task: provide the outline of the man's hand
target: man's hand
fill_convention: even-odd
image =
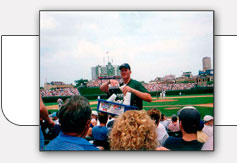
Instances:
[[[48,124],[53,127],[54,125],[55,127],[55,124],[53,120],[49,117]]]
[[[129,92],[133,93],[133,91],[134,89],[128,86],[125,86],[122,91],[123,91],[123,93],[125,96],[127,92]]]
[[[110,82],[111,86],[115,87],[119,86],[119,82],[116,80],[111,79]]]
[[[104,147],[100,146],[98,146],[96,147],[100,150],[104,150]]]
[[[151,102],[152,100],[152,98],[150,94],[149,93],[145,93],[132,88],[128,86],[125,86],[122,91],[125,96],[127,92],[130,92],[139,97],[139,98],[148,102]]]
[[[157,150],[161,150],[165,151],[170,150],[164,147],[159,147],[157,148],[155,149]]]
[[[119,86],[119,82],[116,80],[109,80],[109,81],[101,85],[100,88],[103,92],[109,92],[109,85],[111,85],[113,87],[118,87]]]

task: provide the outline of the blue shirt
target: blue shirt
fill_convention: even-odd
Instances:
[[[107,137],[108,131],[107,127],[103,126],[96,126],[94,127],[93,127],[92,131],[92,135],[94,140],[98,140],[102,141],[107,140],[108,136]]]
[[[44,136],[40,125],[40,150],[44,150]]]
[[[84,150],[86,151],[93,150],[95,151],[100,150],[93,145],[94,144],[89,143],[86,139],[79,137],[72,136],[66,135],[61,132],[60,132],[58,136],[54,139],[46,146],[45,150]]]

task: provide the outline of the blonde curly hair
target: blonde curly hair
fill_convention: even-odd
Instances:
[[[155,150],[157,146],[157,140],[156,127],[154,123],[151,119],[147,114],[146,111],[138,111],[132,110],[134,111],[127,111],[116,119],[112,130],[110,134],[110,144],[111,150]]]

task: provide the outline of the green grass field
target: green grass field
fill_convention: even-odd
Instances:
[[[197,106],[195,105],[204,104],[213,104],[214,98],[213,99],[213,94],[194,94],[196,95],[177,96],[168,96],[167,95],[166,100],[176,100],[174,101],[156,102],[147,102],[143,101],[143,108],[144,110],[148,110],[152,108],[154,108],[158,109],[164,114],[168,117],[169,117],[173,114],[177,114],[177,111],[183,107],[186,106],[191,106],[189,105],[196,107],[199,111],[201,115],[202,119],[205,115],[214,115],[214,109],[213,107],[209,107]],[[90,107],[94,110],[98,107],[96,106],[98,105],[94,104]],[[161,100],[163,100],[154,96],[152,101]],[[202,96],[212,96],[210,97],[200,97]],[[191,96],[200,96],[198,97],[189,97]],[[92,101],[94,100],[89,100]]]
[[[196,107],[199,111],[201,115],[202,119],[205,115],[214,115],[214,110],[213,106],[209,105],[210,106],[197,106],[195,105],[206,104],[213,104],[214,101],[213,94],[194,94],[196,95],[192,95],[172,96],[167,96],[164,102],[159,100],[163,100],[154,96],[152,102],[143,102],[143,109],[146,110],[150,110],[148,109],[154,108],[158,109],[164,114],[168,117],[169,117],[173,114],[177,114],[177,111],[183,107],[186,106],[191,106],[189,105]],[[93,110],[96,110],[97,108],[97,104],[92,104],[90,105]],[[57,103],[45,103],[46,106],[57,105]],[[94,103],[98,100],[89,100],[90,102],[94,102]],[[55,111],[57,110],[48,110],[51,112]],[[167,101],[167,100],[171,100],[172,101]]]
[[[212,97],[201,97],[206,95],[187,95],[190,96],[201,96],[199,97],[193,97],[177,96],[173,96],[174,98],[168,96],[166,99],[171,100],[176,100],[176,101],[158,102],[153,102],[149,103],[147,102],[143,102],[143,106],[145,110],[149,110],[150,108],[154,108],[158,109],[164,114],[169,117],[170,116],[173,114],[177,114],[177,111],[183,107],[186,106],[192,106],[196,107],[199,111],[201,115],[202,119],[205,115],[214,115],[214,109],[213,107],[209,107],[197,106],[195,105],[204,104],[213,104],[214,99],[212,95]],[[183,98],[175,98],[177,97],[185,97]],[[158,99],[153,99],[153,101],[157,100]],[[211,94],[207,94],[209,95],[211,96]]]

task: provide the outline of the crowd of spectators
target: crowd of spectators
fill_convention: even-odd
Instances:
[[[104,80],[100,80],[96,79],[98,80],[91,80],[87,83],[87,87],[98,87],[102,84],[100,83],[104,83]]]
[[[111,116],[101,112],[91,111],[89,102],[85,97],[77,95],[78,96],[73,96],[64,103],[57,114],[61,130],[57,134],[54,139],[49,142],[49,144],[41,148],[43,150],[183,150],[187,151],[200,150],[213,150],[213,116],[204,116],[204,123],[201,119],[199,111],[195,108],[191,106],[180,109],[177,113],[177,115],[173,115],[171,119],[167,119],[158,109],[154,108],[147,110],[149,111],[141,110],[142,111],[133,110],[127,111],[119,116]],[[177,130],[173,131],[169,125],[175,122],[179,126]],[[200,134],[203,138],[203,135],[207,137],[206,139],[200,138]],[[180,134],[176,135],[172,132],[179,132]]]
[[[195,87],[195,83],[172,83],[170,84],[143,84],[146,89],[150,92],[157,91],[161,91],[165,90],[163,91],[172,90],[185,90],[190,89]]]
[[[143,84],[143,85],[149,92],[158,91],[176,90],[185,90],[190,89],[194,87],[195,87],[195,83],[182,83],[164,84],[156,84],[152,83],[154,84]],[[44,90],[40,90],[40,93],[42,97],[55,96],[69,96],[78,95],[79,93],[77,88],[57,88],[59,89]],[[109,81],[107,80],[100,80],[96,79],[98,80],[91,80],[87,83],[87,87],[99,87],[103,84]]]
[[[55,96],[69,96],[78,95],[79,93],[77,88],[57,88],[59,89],[45,90],[40,90],[40,93],[42,97]]]
[[[149,84],[143,83],[143,86],[150,92],[157,91],[161,91],[166,90],[164,91],[171,90],[185,90],[190,89],[195,87],[195,83],[173,83],[161,84],[155,83]],[[96,79],[98,80],[92,80],[87,83],[87,87],[100,87],[102,84],[107,82],[109,80],[100,80]]]
[[[107,80],[101,80],[97,79],[95,80],[91,80],[87,83],[87,87],[99,87],[103,84],[109,81],[109,79]]]

